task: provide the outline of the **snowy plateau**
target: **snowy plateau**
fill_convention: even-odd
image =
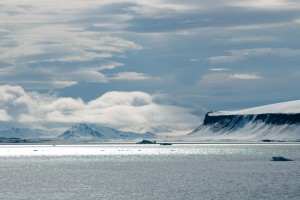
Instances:
[[[296,101],[292,101],[268,105],[236,111],[230,111],[208,112],[202,124],[189,134],[189,140],[231,140],[254,141],[283,141],[300,142],[300,100]]]

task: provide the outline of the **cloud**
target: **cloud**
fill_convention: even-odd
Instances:
[[[225,73],[210,73],[212,74],[207,74],[203,76],[202,77],[200,81],[198,82],[201,84],[205,83],[206,85],[206,83],[210,84],[215,83],[223,83],[228,81],[229,80],[228,77],[229,79],[229,74]]]
[[[155,0],[157,1],[146,2],[148,1],[137,1],[138,3],[128,8],[128,11],[134,12],[136,14],[140,16],[146,17],[157,18],[163,18],[168,17],[174,13],[185,12],[187,12],[196,8],[188,4],[184,4],[175,2],[159,0]]]
[[[193,62],[198,62],[200,60],[196,58],[193,58],[188,61]]]
[[[300,10],[300,3],[296,1],[292,0],[271,0],[273,1],[265,0],[254,0],[250,1],[242,1],[244,2],[236,1],[232,1],[233,6],[237,6],[248,9],[255,9],[274,10]]]
[[[297,24],[300,24],[300,19],[296,19],[294,22]]]
[[[110,78],[110,80],[148,80],[153,78],[142,73],[132,72],[119,72],[121,73],[117,73],[114,77]]]
[[[255,48],[251,49],[235,50],[230,50],[226,51],[231,55],[223,56],[219,56],[209,57],[208,60],[212,63],[214,64],[219,63],[227,63],[234,62],[247,59],[247,58],[254,57],[259,57],[269,55],[267,56],[273,55],[285,57],[296,57],[300,56],[300,49],[280,48]]]
[[[37,27],[27,27],[22,30],[10,34],[14,37],[6,37],[6,42],[16,43],[16,45],[11,46],[0,49],[1,54],[0,59],[10,64],[19,63],[25,63],[21,65],[31,62],[34,58],[34,62],[53,62],[57,61],[64,62],[87,61],[94,60],[100,60],[112,57],[123,53],[128,50],[142,50],[141,46],[131,41],[118,37],[107,34],[101,34],[83,30],[83,28],[73,27],[70,25],[59,25],[55,24],[53,25],[48,24],[44,25],[41,25]]]
[[[282,84],[287,88],[292,87],[288,75],[297,69],[299,55],[296,51],[299,45],[299,37],[294,37],[299,31],[299,2],[292,0],[257,0],[251,1],[225,0],[188,0],[184,1],[172,0],[73,0],[71,5],[68,0],[34,1],[9,0],[1,3],[0,12],[0,84],[20,85],[28,90],[59,91],[62,96],[82,97],[87,102],[97,95],[112,90],[121,90],[128,91],[137,90],[152,93],[161,91],[174,97],[191,96],[186,100],[196,104],[206,102],[212,109],[217,105],[227,106],[222,99],[226,97],[231,98],[231,94],[215,89],[225,87],[224,81],[237,90],[236,101],[250,96],[250,92],[242,92],[242,88],[250,82],[230,77],[234,74],[248,74],[253,72],[259,76],[268,75],[268,79],[252,79],[252,84],[261,83],[272,85],[271,89],[264,87],[267,92],[261,92],[265,97],[265,102],[275,100],[268,94],[276,85],[278,96],[288,91],[279,85],[278,81],[271,82],[270,78],[283,79]],[[199,89],[197,82],[200,77],[210,82]],[[217,69],[227,67],[224,63],[234,63],[230,65],[231,71]],[[208,95],[214,92],[220,93],[217,99]],[[286,98],[297,98],[297,93],[286,96]],[[205,96],[205,98],[193,99],[192,95]],[[211,65],[212,70],[208,70],[208,62],[217,64]],[[234,62],[243,61],[239,66]]]
[[[228,77],[236,79],[248,80],[257,79],[262,79],[262,77],[256,74],[250,73],[235,73],[237,74],[233,74]]]
[[[228,39],[227,41],[231,43],[237,44],[242,43],[246,43],[263,42],[271,42],[278,41],[279,39],[275,37],[269,36],[239,36],[241,37],[236,37]],[[223,40],[216,40],[219,42],[225,41]]]
[[[213,71],[228,71],[232,69],[227,68],[211,68],[208,70]]]
[[[71,85],[82,82],[96,82],[100,83],[107,82],[105,75],[99,71],[104,69],[95,69],[96,66],[106,65],[106,63],[115,63],[115,58],[125,57],[126,52],[131,51],[139,51],[143,49],[142,46],[117,34],[105,31],[103,32],[88,29],[93,21],[84,21],[86,17],[89,18],[91,14],[86,14],[86,10],[91,10],[95,8],[94,6],[104,6],[112,3],[107,1],[89,1],[88,3],[80,0],[74,0],[71,6],[65,1],[59,2],[61,8],[57,8],[58,1],[55,0],[50,2],[45,2],[41,4],[34,1],[21,2],[15,1],[11,1],[6,3],[0,8],[1,18],[0,24],[1,28],[0,37],[0,59],[8,70],[0,75],[2,83],[16,84],[25,86],[34,89],[41,88],[41,82],[40,77],[44,78],[43,88],[48,89],[53,89]],[[105,68],[106,69],[112,69],[116,66]],[[35,75],[30,75],[33,71]]]
[[[160,103],[157,103],[155,95],[137,91],[133,92],[116,92],[118,91],[107,92],[98,98],[85,103],[82,99],[65,98],[47,94],[42,94],[35,92],[26,92],[22,87],[18,86],[2,85],[0,88],[0,103],[1,107],[0,114],[2,121],[9,121],[15,125],[19,125],[31,127],[44,127],[55,126],[56,128],[68,126],[74,123],[79,123],[83,122],[90,123],[94,123],[123,130],[141,132],[152,131],[159,134],[167,133],[172,134],[176,134],[184,132],[187,133],[195,127],[199,122],[200,118],[192,114],[193,110],[183,107]]]
[[[76,81],[39,81],[32,81],[28,80],[24,81],[18,81],[12,80],[14,81],[0,81],[0,83],[5,84],[6,84],[10,82],[13,84],[22,84],[24,88],[28,88],[32,90],[32,89],[37,90],[45,90],[62,88],[69,87],[78,84],[78,82]]]
[[[183,28],[168,34],[174,35],[185,36],[210,36],[214,35],[216,37],[220,37],[220,32],[226,33],[228,38],[228,36],[235,36],[235,33],[245,34],[252,31],[254,32],[257,31],[264,31],[273,30],[280,31],[280,29],[284,28],[288,28],[295,27],[297,24],[297,20],[292,19],[282,22],[278,22],[275,20],[272,22],[267,23],[257,22],[253,21],[252,23],[242,23],[240,20],[239,23],[233,23],[233,22],[226,24],[228,25],[222,24],[212,24],[205,26],[199,27],[199,26],[191,28]],[[221,43],[222,42],[227,42],[236,43],[238,42],[230,40],[225,39],[225,40],[221,39]],[[248,37],[248,41],[244,38],[243,41],[244,42],[250,42]],[[220,39],[214,39],[212,40],[219,41],[220,41]],[[269,39],[270,42],[273,39]]]
[[[199,82],[200,84],[204,83],[215,84],[222,84],[231,82],[235,80],[253,80],[262,79],[263,77],[258,75],[254,73],[237,73],[233,74],[227,73],[221,73],[222,71],[218,73],[213,73],[204,75]]]
[[[94,70],[88,69],[80,69],[77,71],[69,73],[65,73],[62,78],[64,77],[66,79],[74,80],[82,82],[104,83],[108,81],[107,80],[106,76],[102,73]]]
[[[2,121],[6,122],[7,121],[11,121],[12,119],[13,118],[9,115],[8,115],[6,111],[2,109],[0,109],[0,121]]]

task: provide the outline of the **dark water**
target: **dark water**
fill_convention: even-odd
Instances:
[[[0,199],[142,199],[250,199],[300,199],[300,145],[233,145],[215,144],[213,145],[174,145],[170,146],[148,145],[100,145],[46,146],[0,146]],[[290,162],[276,162],[270,161],[273,156],[284,156],[294,160]]]

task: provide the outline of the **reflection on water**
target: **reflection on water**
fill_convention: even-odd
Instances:
[[[298,154],[300,147],[298,144],[274,144],[270,145],[260,144],[174,144],[171,146],[149,145],[125,144],[112,145],[112,144],[100,145],[26,145],[8,145],[0,146],[0,157],[39,156],[93,156],[134,155],[160,156],[177,155],[250,155],[254,154],[257,156],[272,153],[276,153],[283,156],[290,156],[294,154]]]
[[[299,181],[300,177],[300,145],[277,144],[265,145],[208,144],[192,145],[185,145],[177,144],[169,146],[151,145],[60,145],[54,146],[48,145],[6,145],[0,146],[0,199],[18,200],[41,199],[65,200],[122,199],[130,200],[135,199],[143,200],[154,199],[173,199],[177,200],[188,199],[281,199],[293,199],[298,200],[300,195]],[[270,161],[273,156],[282,156],[295,160],[291,162],[276,162]]]

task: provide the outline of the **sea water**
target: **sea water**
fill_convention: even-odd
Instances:
[[[29,199],[68,199],[72,200],[107,199],[193,199],[293,199],[300,199],[300,144],[285,144],[174,144],[170,146],[150,145],[108,144],[104,145],[4,145],[0,146],[0,200]],[[273,156],[283,156],[293,160],[288,162],[277,162],[271,161]]]

